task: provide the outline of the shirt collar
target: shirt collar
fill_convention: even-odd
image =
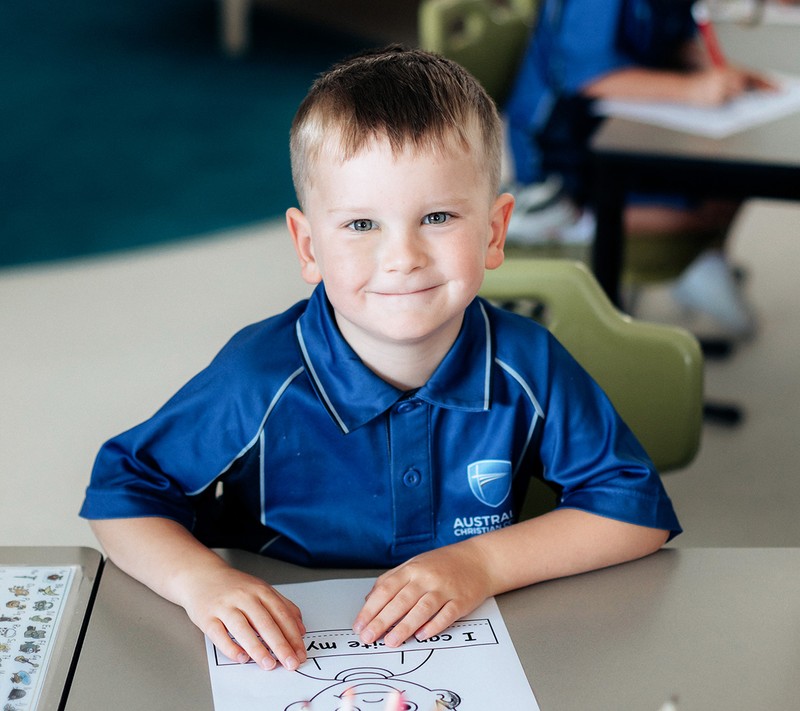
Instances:
[[[296,323],[297,339],[307,371],[321,400],[338,426],[346,433],[359,427],[386,411],[407,394],[384,381],[365,366],[340,333],[323,286],[319,285],[310,298],[306,310]],[[444,408],[471,411],[489,410],[493,345],[489,321],[484,304],[476,298],[466,309],[461,330],[455,342],[427,383],[415,392],[415,397]]]

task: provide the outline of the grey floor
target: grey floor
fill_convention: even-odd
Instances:
[[[0,409],[1,545],[97,545],[88,527],[77,515],[94,455],[103,440],[146,417],[187,379],[204,365],[236,329],[285,307],[307,294],[281,221],[221,235],[211,235],[175,247],[61,264],[0,271]],[[800,205],[753,201],[745,208],[732,241],[732,252],[748,273],[747,288],[761,318],[759,335],[727,361],[707,364],[707,392],[711,398],[737,401],[746,410],[746,421],[735,429],[705,426],[701,451],[692,466],[664,478],[686,531],[673,545],[694,546],[800,546],[800,479],[797,466],[800,389],[797,356],[800,339],[800,279]],[[667,318],[664,294],[655,289],[642,300],[643,313]]]

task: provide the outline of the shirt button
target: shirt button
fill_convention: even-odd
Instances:
[[[403,481],[406,486],[410,488],[416,487],[421,483],[422,477],[419,471],[415,469],[411,468],[404,473],[403,477]]]
[[[395,411],[399,414],[404,414],[412,411],[419,406],[419,402],[415,401],[406,400],[396,405]]]

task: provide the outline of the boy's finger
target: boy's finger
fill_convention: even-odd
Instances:
[[[277,663],[252,628],[244,614],[237,610],[219,618],[218,623],[224,630],[224,635],[218,633],[216,624],[206,632],[212,640],[225,655],[241,663],[245,663],[251,659],[263,668],[268,669],[274,668]]]
[[[231,637],[222,622],[218,620],[214,620],[205,631],[205,633],[218,650],[225,656],[232,660],[243,664],[250,661],[250,656]]]
[[[275,658],[286,668],[294,672],[306,658],[306,650],[295,618],[289,615],[275,617],[263,608],[251,614],[250,624],[264,643],[272,652]],[[268,666],[264,668],[273,668]]]
[[[405,641],[418,633],[426,624],[431,622],[442,610],[442,605],[437,596],[429,593],[420,598],[413,607],[385,636],[384,640],[387,646],[392,647],[400,646]]]
[[[370,643],[380,638],[393,626],[408,615],[420,602],[419,595],[407,586],[402,589],[381,608],[373,616],[366,624],[359,633],[363,642]],[[400,641],[403,641],[413,634],[413,629]],[[402,628],[398,634],[402,634],[405,628]]]
[[[361,635],[364,631],[395,596],[397,591],[386,586],[379,586],[376,584],[367,596],[363,605],[356,617],[353,624],[353,629],[355,633]],[[375,640],[367,640],[362,637],[362,641],[369,643]]]
[[[283,662],[284,658],[291,664],[290,657],[294,657],[296,663],[295,668],[306,661],[306,648],[303,636],[306,632],[306,627],[299,607],[279,593],[274,591],[278,599],[277,604],[272,600],[261,600],[264,607],[260,612],[264,615],[256,621],[254,625],[259,632],[264,628],[264,632],[269,633],[263,626],[276,625],[280,639],[291,647],[292,652],[282,655],[281,650],[273,649],[284,666],[288,666]]]
[[[462,616],[453,601],[448,601],[429,621],[417,629],[415,636],[421,640],[427,639],[442,632],[458,620]]]
[[[283,606],[288,612],[288,616],[293,620],[294,624],[297,629],[300,636],[304,635],[307,632],[302,618],[302,613],[299,607],[298,607],[290,600],[273,588],[272,591],[281,602]],[[270,608],[269,601],[265,601],[265,607]]]
[[[244,613],[238,611],[222,621],[231,636],[233,636],[237,644],[249,655],[251,659],[263,669],[270,670],[277,666],[277,662],[267,647],[268,641],[257,633]]]

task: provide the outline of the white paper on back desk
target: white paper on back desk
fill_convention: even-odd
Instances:
[[[539,711],[538,706],[495,600],[490,599],[446,631],[425,642],[411,641],[396,649],[390,649],[381,644],[363,645],[350,627],[374,579],[340,579],[275,586],[300,607],[307,630],[305,638],[309,659],[298,671],[290,672],[280,667],[272,671],[264,671],[253,663],[241,665],[226,658],[206,639],[215,711],[300,711],[308,701],[311,711],[335,711],[343,707],[342,694],[351,687],[356,711],[382,711],[393,688],[403,692],[407,710],[435,711],[442,706],[463,711],[485,711],[489,709],[513,709],[517,711]]]
[[[779,88],[775,91],[749,91],[720,106],[706,107],[664,102],[650,102],[619,100],[600,100],[595,103],[593,110],[598,115],[615,116],[713,138],[722,138],[758,125],[787,116],[800,110],[800,77],[770,74]]]

